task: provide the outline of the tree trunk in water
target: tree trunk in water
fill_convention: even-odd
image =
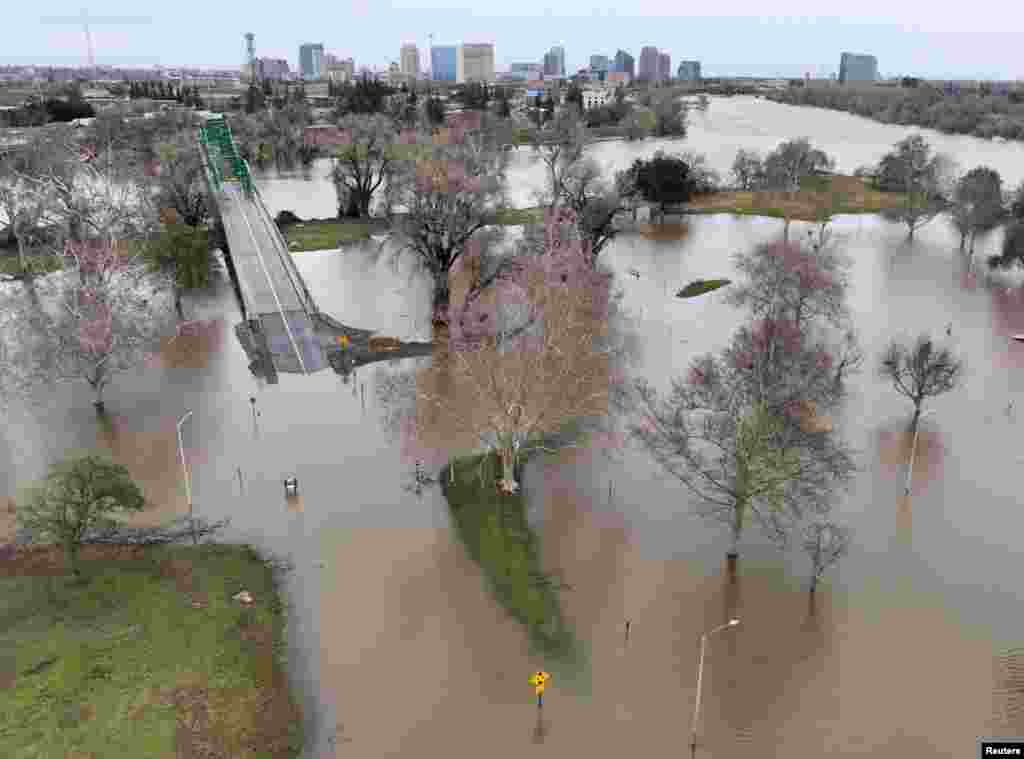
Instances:
[[[819,578],[817,574],[814,574],[812,577],[809,592],[814,595]]]
[[[16,239],[18,250],[20,268],[23,274],[27,274],[27,263],[24,248],[24,242],[22,236],[15,231],[14,235]]]
[[[736,509],[734,516],[734,521],[731,530],[731,545],[729,550],[726,555],[730,576],[734,576],[736,571],[737,562],[739,555],[738,547],[742,526],[742,511]]]
[[[450,296],[450,291],[449,280],[447,270],[435,275],[434,280],[434,289],[432,299],[432,320],[436,329],[439,324],[447,325],[449,320]]]
[[[921,413],[921,408],[920,404],[915,404],[915,409],[912,421],[912,430],[916,429]]]
[[[515,490],[519,489],[515,477],[515,466],[516,462],[515,451],[510,447],[504,447],[498,450],[502,465],[502,478],[505,482],[505,487]]]
[[[103,389],[102,385],[96,385],[94,388],[95,398],[93,404],[98,414],[103,414],[105,411],[105,406],[103,398]]]
[[[181,288],[175,283],[174,290],[174,301],[177,314],[180,320],[184,320],[184,316],[182,304],[182,299]]]
[[[976,233],[972,231],[970,238],[970,242],[969,251],[973,256],[975,247]]]

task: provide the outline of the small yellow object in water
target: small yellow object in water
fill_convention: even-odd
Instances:
[[[344,348],[349,348],[350,340],[347,335],[342,335],[337,338],[337,342]]]

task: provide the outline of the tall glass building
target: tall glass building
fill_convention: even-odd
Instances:
[[[323,44],[318,43],[316,44],[308,43],[300,46],[299,54],[300,68],[301,76],[305,79],[310,79],[314,80],[319,79],[323,76],[323,65],[324,51]]]
[[[454,46],[440,46],[431,48],[431,79],[438,81],[445,81],[456,82],[457,55],[457,48]]]
[[[856,82],[874,82],[878,79],[877,60],[875,56],[867,55],[860,55],[844,52],[841,56],[839,72],[839,83]]]

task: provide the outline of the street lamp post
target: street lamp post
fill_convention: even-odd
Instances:
[[[931,410],[921,415],[915,425],[914,435],[912,445],[908,467],[905,489],[905,495],[910,496],[912,476],[918,438],[918,434],[920,427],[920,422],[935,411]]]
[[[691,758],[696,757],[697,736],[701,695],[703,668],[707,638],[715,633],[727,628],[736,626],[740,623],[740,619],[731,619],[730,621],[711,630],[702,635],[697,680],[697,690],[694,715],[692,727],[691,750]]]
[[[193,543],[197,543],[194,529],[193,514],[193,507],[190,484],[190,479],[185,457],[182,439],[182,425],[194,413],[188,409],[177,422],[177,433],[179,453],[185,482],[187,503],[188,503],[190,525],[193,530]]]

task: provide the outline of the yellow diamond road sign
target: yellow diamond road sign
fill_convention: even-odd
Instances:
[[[542,690],[550,679],[551,675],[548,673],[543,671],[539,671],[530,676],[529,683]]]

